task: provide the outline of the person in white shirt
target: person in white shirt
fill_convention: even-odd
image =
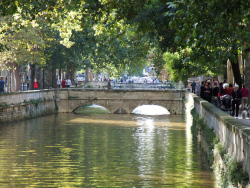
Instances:
[[[75,80],[75,85],[77,88],[78,84],[78,76]]]
[[[71,85],[71,81],[72,80],[68,79],[66,81],[66,88],[69,88]]]
[[[59,77],[58,76],[57,85],[59,89],[61,85],[61,81]]]

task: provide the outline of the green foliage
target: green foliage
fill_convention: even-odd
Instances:
[[[238,162],[233,159],[228,155],[225,156],[225,161],[224,161],[227,167],[228,178],[230,182],[231,182],[233,186],[237,187],[239,182],[242,185],[246,185],[248,181],[248,175],[247,173],[243,171],[242,164],[242,162]]]
[[[3,102],[1,103],[0,104],[0,108],[4,108],[9,106],[7,103]]]
[[[68,99],[78,99],[80,97],[76,96],[69,96]]]
[[[218,153],[222,158],[223,160],[225,153],[226,155],[226,150],[220,142],[216,143],[215,144],[215,149],[214,147],[215,153]]]
[[[217,69],[217,70],[224,66],[228,58],[235,66],[233,70],[236,81],[239,85],[241,84],[240,73],[237,65],[239,53],[243,52],[243,58],[245,55],[246,50],[249,46],[248,42],[250,38],[249,31],[248,14],[249,6],[244,6],[250,3],[246,0],[240,1],[232,1],[228,0],[222,1],[208,1],[185,0],[172,3],[172,6],[177,7],[177,11],[170,24],[173,29],[176,29],[176,34],[175,41],[184,48],[189,47],[192,49],[192,53],[190,57],[191,61],[197,61],[199,65],[203,62],[208,65],[212,72]]]
[[[32,99],[29,101],[33,104],[35,104],[36,108],[39,106],[37,105],[43,101],[40,97],[39,99]]]
[[[210,165],[212,165],[214,158],[212,150],[214,149],[215,145],[218,141],[218,139],[215,134],[213,130],[208,127],[207,126],[204,122],[203,120],[199,115],[194,108],[191,110],[191,114],[193,117],[193,123],[191,129],[193,134],[194,134],[196,137],[199,133],[206,143],[208,147],[208,160]]]

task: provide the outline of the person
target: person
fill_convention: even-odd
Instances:
[[[226,83],[223,84],[223,89],[221,91],[218,95],[219,98],[222,96],[227,94],[231,96],[232,98],[232,95],[229,91],[229,89],[228,91],[229,85]]]
[[[196,86],[197,90],[197,96],[200,96],[201,90],[201,84],[199,80]]]
[[[64,78],[62,81],[62,88],[65,88],[66,86],[66,82]]]
[[[78,76],[75,80],[75,85],[77,88],[78,84]]]
[[[228,91],[229,94],[230,92],[230,96],[232,92],[234,88],[233,89],[233,84],[229,84]]]
[[[211,103],[211,83],[210,82],[206,82],[204,89],[204,100],[205,100]]]
[[[244,111],[245,106],[246,108],[248,104],[248,99],[249,91],[245,86],[245,84],[243,84],[243,87],[240,91],[242,95],[242,101],[241,99],[242,103],[242,107]]]
[[[59,77],[58,76],[57,85],[59,89],[61,86],[61,81]]]
[[[221,93],[223,89],[223,82],[220,82],[219,85],[219,89]]]
[[[3,77],[1,77],[0,80],[0,93],[4,93],[4,85],[5,85],[7,84],[3,81]]]
[[[237,89],[240,87],[236,84],[234,87],[234,89],[231,94],[232,94],[233,101],[232,102],[232,116],[234,116],[235,114],[236,118],[238,117],[239,107],[242,96],[241,92]],[[236,110],[236,115],[235,113]]]
[[[68,78],[66,81],[66,88],[69,88],[71,85],[71,80]]]
[[[200,96],[203,100],[204,98],[204,93],[205,85],[205,81],[202,81],[201,87]]]
[[[39,84],[36,78],[34,80],[34,86],[33,84],[34,90],[35,90],[39,88]]]
[[[217,107],[219,107],[218,98],[219,89],[217,81],[215,81],[214,84],[214,86],[212,90],[212,103]]]
[[[192,93],[196,94],[195,93],[196,84],[194,80],[191,84],[192,89]]]
[[[107,88],[110,89],[111,89],[111,79],[109,79],[108,82]]]
[[[29,86],[30,80],[29,76],[27,76],[27,90],[29,90]]]

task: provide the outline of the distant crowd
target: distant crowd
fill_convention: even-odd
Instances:
[[[221,108],[223,104],[223,100],[230,99],[231,108],[232,112],[231,115],[237,117],[238,117],[239,111],[248,111],[249,107],[248,102],[249,91],[245,86],[243,83],[242,87],[243,88],[239,90],[239,86],[237,84],[233,85],[234,84],[228,84],[226,81],[218,83],[218,81],[214,81],[212,84],[210,80],[206,80],[201,83],[200,82],[196,83],[194,80],[191,84],[192,93],[196,93],[197,95],[198,96],[220,108]]]

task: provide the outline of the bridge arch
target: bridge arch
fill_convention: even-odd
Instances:
[[[151,104],[143,105],[145,104],[138,106],[130,112],[133,114],[152,115],[169,115],[170,113],[166,108],[160,105]]]
[[[108,113],[113,113],[111,112],[106,108],[102,106],[94,104],[89,104],[91,105],[86,104],[88,105],[83,105],[79,106],[72,111],[73,112],[81,111],[81,109],[82,109],[84,113],[86,109],[95,113],[101,113],[99,112]],[[94,109],[100,109],[98,110],[92,110]]]

